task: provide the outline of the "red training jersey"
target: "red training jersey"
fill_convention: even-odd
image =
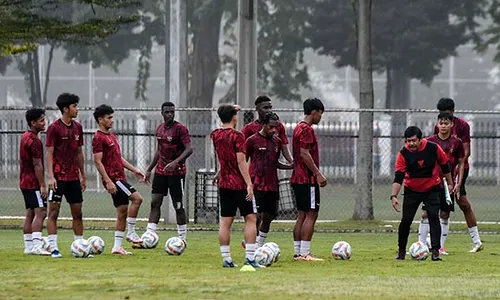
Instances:
[[[243,133],[242,133],[231,128],[220,128],[214,130],[211,134],[211,136],[220,165],[220,175],[218,187],[231,190],[246,190],[247,186],[239,170],[236,153],[245,153],[245,139]]]
[[[452,136],[454,136],[458,138],[463,142],[461,143],[469,143],[471,142],[470,131],[470,127],[468,123],[463,119],[458,117],[454,117],[453,123],[453,127],[451,128],[451,132]],[[434,135],[439,133],[439,129],[437,125],[435,125],[434,131]],[[467,161],[465,164],[465,169],[469,169],[469,164]]]
[[[35,171],[33,159],[42,159],[42,167],[43,165],[43,145],[41,141],[36,133],[32,131],[25,131],[21,137],[20,148],[20,188],[24,190],[35,189],[39,189],[40,187]]]
[[[57,180],[64,181],[69,181],[80,180],[79,172],[78,155],[79,148],[83,146],[83,129],[80,123],[73,120],[69,126],[65,124],[61,119],[58,119],[49,126],[47,130],[46,143],[46,147],[54,147],[53,160],[53,168],[54,176]]]
[[[155,174],[167,176],[174,176],[172,175],[183,176],[186,174],[186,169],[185,162],[180,162],[175,170],[168,172],[164,172],[163,170],[167,164],[175,160],[184,152],[186,145],[191,143],[190,135],[188,130],[185,126],[175,120],[172,125],[167,127],[166,123],[162,123],[157,127],[156,134],[160,156],[156,167]]]
[[[99,130],[94,133],[92,144],[92,149],[94,154],[98,153],[102,153],[102,163],[109,178],[114,182],[126,179],[120,148],[117,137],[113,132],[105,133]]]
[[[290,182],[296,184],[312,184],[316,183],[316,178],[303,161],[300,154],[301,148],[308,150],[315,164],[319,169],[319,151],[317,137],[312,126],[302,120],[295,128],[293,134],[293,139],[292,139],[294,166]]]
[[[452,176],[455,177],[455,168],[458,166],[459,160],[464,158],[465,152],[463,144],[461,140],[455,136],[451,136],[444,140],[442,139],[437,135],[432,136],[427,139],[428,141],[433,142],[439,145],[447,155],[448,159],[448,163]]]
[[[281,152],[281,148],[283,144],[280,138],[275,135],[270,138],[262,136],[260,133],[256,133],[246,140],[246,154],[250,159],[250,174],[255,190],[264,191],[278,191],[278,163]]]

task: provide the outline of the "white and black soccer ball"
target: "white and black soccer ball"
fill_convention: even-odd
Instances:
[[[165,252],[170,255],[181,255],[184,251],[186,247],[185,241],[178,237],[171,237],[166,241],[165,246]]]
[[[256,249],[255,254],[255,261],[260,265],[266,266],[268,267],[272,265],[274,261],[275,253],[272,248],[265,246],[263,246]]]
[[[92,236],[87,239],[87,240],[89,244],[89,253],[91,254],[98,255],[104,252],[105,246],[103,239],[98,236]]]
[[[263,247],[267,247],[273,250],[274,254],[273,261],[274,263],[278,262],[280,257],[281,251],[278,245],[274,242],[268,242],[263,245]]]
[[[70,247],[71,254],[75,257],[78,258],[84,258],[89,256],[90,252],[90,245],[88,241],[84,239],[78,239],[74,241],[73,241]]]
[[[337,260],[348,260],[351,258],[352,254],[352,249],[350,245],[350,244],[345,241],[338,241],[333,245],[332,250],[332,256]]]
[[[155,232],[151,231],[146,231],[141,237],[142,242],[142,246],[147,249],[151,249],[156,247],[159,241],[159,237]]]
[[[417,260],[426,260],[429,254],[429,248],[423,243],[419,241],[417,241],[410,246],[409,250],[409,254],[412,259]]]

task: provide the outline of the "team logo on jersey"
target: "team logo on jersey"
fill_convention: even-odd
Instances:
[[[78,141],[80,137],[79,135],[75,135],[75,140]]]
[[[267,148],[265,147],[259,147],[258,150],[263,151],[267,150]]]
[[[418,164],[420,168],[423,168],[424,166],[424,160],[418,160]]]
[[[167,139],[168,142],[172,142],[173,138],[170,136],[168,136]]]

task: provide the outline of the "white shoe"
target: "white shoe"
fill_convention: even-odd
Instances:
[[[112,254],[125,255],[130,255],[133,253],[128,251],[127,251],[123,248],[121,247],[117,249],[114,249],[112,250]]]
[[[49,256],[53,253],[47,251],[44,249],[40,247],[36,247],[38,248],[34,248],[31,252],[32,255]]]
[[[449,255],[449,253],[447,253],[444,247],[441,247],[439,250],[440,255]]]
[[[127,234],[126,240],[131,243],[138,244],[136,243],[141,243],[143,242],[141,238],[141,236],[140,238],[136,232],[131,233]]]
[[[477,243],[479,244],[474,244],[473,247],[469,252],[472,253],[478,252],[484,249],[484,246],[482,242]]]
[[[32,254],[32,250],[34,249],[26,249],[25,247],[24,252],[24,254],[27,255],[31,255]]]

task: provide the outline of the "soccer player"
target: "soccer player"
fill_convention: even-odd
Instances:
[[[454,193],[450,195],[451,203],[447,203],[444,188],[440,193],[440,218],[441,226],[440,255],[448,255],[444,247],[449,231],[449,222],[450,212],[454,211],[455,195],[459,196],[460,187],[463,179],[464,169],[464,147],[462,141],[456,137],[451,135],[451,130],[453,126],[453,115],[446,113],[441,113],[438,117],[438,123],[439,133],[427,139],[429,142],[433,142],[439,145],[448,156],[448,163],[452,178],[459,176],[454,188]],[[427,216],[425,211],[425,207],[423,207],[424,211],[423,212],[419,230],[419,240],[423,243],[425,243],[429,228]]]
[[[52,249],[52,257],[57,258],[62,256],[59,251],[57,241],[57,222],[63,195],[69,203],[73,221],[74,240],[83,238],[83,228],[82,213],[83,193],[86,188],[86,176],[84,166],[84,157],[82,148],[83,144],[83,130],[81,124],[74,120],[78,114],[78,109],[79,97],[73,94],[63,93],[57,99],[56,104],[61,112],[62,116],[48,127],[46,136],[48,181],[49,193],[48,197],[49,207],[49,216],[47,224],[48,234],[49,239]]]
[[[146,177],[149,181],[152,169],[156,167],[155,173],[152,186],[152,197],[151,208],[147,230],[155,232],[160,218],[161,208],[164,197],[170,193],[173,205],[176,212],[178,234],[181,239],[186,240],[187,228],[187,218],[183,203],[186,168],[185,161],[193,152],[189,132],[185,126],[175,120],[175,105],[169,101],[162,104],[161,109],[164,122],[159,125],[156,130],[157,148],[154,158],[147,170]],[[133,246],[140,247],[140,243]]]
[[[230,231],[237,209],[240,213],[245,219],[244,234],[246,245],[246,255],[245,264],[255,268],[262,268],[255,260],[256,240],[256,210],[252,183],[249,174],[248,165],[246,161],[245,146],[245,139],[243,134],[235,129],[238,120],[237,113],[237,107],[230,105],[223,105],[218,108],[218,115],[222,123],[222,128],[215,129],[210,136],[213,142],[217,157],[220,165],[220,169],[214,179],[218,183],[220,204],[220,213],[221,217],[220,224],[219,237],[220,249],[223,260],[223,267],[233,268],[237,266],[233,262],[230,252]]]
[[[92,143],[93,154],[96,167],[108,192],[110,193],[117,212],[116,228],[114,245],[112,249],[112,254],[126,255],[133,254],[124,249],[122,246],[126,224],[128,228],[127,240],[141,242],[139,237],[135,231],[135,221],[143,199],[139,192],[126,181],[125,168],[131,171],[141,181],[145,181],[145,175],[139,170],[130,164],[126,159],[122,157],[117,137],[111,130],[113,123],[113,117],[114,111],[109,105],[101,105],[95,109],[94,116],[99,128],[94,135]],[[129,200],[131,203],[129,207]]]
[[[311,240],[313,235],[314,229],[318,214],[320,202],[320,191],[319,186],[324,187],[327,183],[327,178],[319,171],[319,153],[317,137],[312,126],[320,122],[324,109],[323,103],[317,98],[306,99],[303,105],[305,118],[295,128],[293,134],[293,162],[294,160],[293,172],[290,181],[295,195],[298,212],[296,223],[293,230],[295,255],[293,260],[320,261],[324,260],[312,255],[310,251]]]
[[[464,175],[460,187],[459,197],[457,202],[464,215],[472,241],[473,247],[469,252],[477,252],[483,250],[484,246],[481,241],[477,226],[476,216],[468,199],[466,189],[465,187],[467,178],[469,173],[469,166],[468,159],[470,155],[470,126],[464,119],[454,116],[453,121],[452,134],[462,140],[465,151],[464,161],[465,159]],[[454,114],[455,104],[453,100],[449,98],[442,98],[438,101],[437,108],[440,113],[447,113]],[[435,134],[439,133],[439,129],[436,125],[435,130]]]
[[[51,253],[43,249],[41,245],[43,222],[46,216],[46,207],[47,189],[44,177],[43,152],[43,145],[38,135],[40,132],[44,131],[46,126],[45,111],[40,108],[33,108],[26,111],[25,115],[29,128],[21,137],[20,150],[20,188],[24,198],[26,210],[26,216],[24,224],[24,232],[25,254],[42,255],[50,255]]]
[[[439,221],[439,213],[440,201],[439,197],[442,178],[439,167],[446,178],[450,194],[453,194],[453,183],[450,172],[446,153],[436,144],[423,139],[421,130],[415,126],[410,126],[404,131],[405,145],[397,156],[395,166],[395,174],[394,181],[392,185],[392,194],[390,198],[395,211],[400,213],[400,204],[398,199],[398,195],[404,181],[404,193],[402,217],[398,233],[398,255],[396,259],[401,260],[405,259],[406,248],[411,225],[420,203],[424,203],[429,221],[432,250],[432,261],[441,261],[439,249],[440,245],[441,229]]]
[[[283,141],[275,135],[281,125],[278,115],[269,111],[264,117],[262,121],[262,127],[260,131],[246,139],[246,152],[247,158],[250,158],[250,175],[254,188],[254,193],[259,217],[257,219],[263,220],[258,228],[257,245],[259,247],[265,243],[270,227],[271,223],[276,216],[279,202],[278,177],[277,168],[286,169],[291,169],[294,167],[290,164],[282,164],[279,159],[282,150]]]
[[[246,139],[255,134],[259,132],[263,126],[263,122],[266,115],[272,110],[272,106],[271,99],[266,96],[259,96],[255,101],[255,107],[258,114],[258,119],[245,125],[242,130],[243,134],[244,134]],[[276,130],[276,135],[280,138],[282,142],[282,146],[281,150],[285,158],[289,163],[293,163],[293,159],[287,146],[288,144],[288,139],[284,125],[280,122]]]

